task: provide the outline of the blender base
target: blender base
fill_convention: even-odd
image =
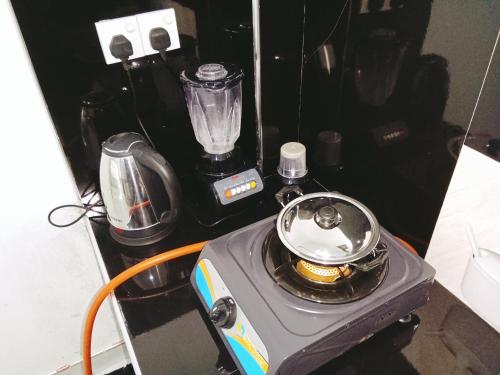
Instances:
[[[217,177],[204,174],[199,168],[196,172],[195,177],[189,184],[187,195],[192,197],[187,203],[192,213],[200,224],[206,227],[213,227],[230,217],[245,213],[258,206],[262,199],[263,181],[256,169],[251,167],[248,163],[244,163],[241,169],[230,175]],[[231,190],[235,192],[239,186],[239,194],[228,198],[225,194],[229,195]],[[245,186],[243,190],[240,187]]]
[[[221,154],[211,154],[204,151],[201,155],[197,167],[197,174],[203,175],[208,180],[211,182],[222,179],[242,171],[247,168],[247,163],[241,156],[240,148],[236,145],[231,151]]]

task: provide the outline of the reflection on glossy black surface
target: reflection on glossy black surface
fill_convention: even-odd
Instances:
[[[438,284],[434,284],[430,303],[416,312],[424,320],[417,331],[420,319],[416,316],[408,323],[396,323],[362,343],[313,373],[318,375],[339,373],[358,374],[390,374],[467,373],[467,369],[473,369],[475,374],[496,374],[500,369],[500,359],[497,355],[500,349],[500,335]],[[177,289],[151,299],[140,301],[120,301],[121,306],[126,316],[135,352],[143,374],[158,374],[168,370],[168,374],[239,374],[234,363],[220,339],[190,284],[188,283]],[[196,259],[191,259],[192,266]]]
[[[342,135],[342,160],[333,168],[314,157],[316,175],[328,188],[342,191],[365,202],[376,212],[382,223],[400,235],[412,241],[424,255],[456,159],[448,152],[447,145],[451,139],[464,133],[463,128],[443,122],[443,111],[446,105],[449,87],[449,75],[446,57],[421,52],[425,38],[432,40],[433,36],[427,33],[432,9],[431,1],[376,2],[356,1],[337,2],[311,1],[289,5],[286,14],[280,13],[280,3],[270,6],[266,1],[262,7],[263,81],[264,154],[266,171],[274,171],[276,163],[276,143],[298,139],[308,145],[310,154],[317,156],[316,137],[321,130],[335,130]],[[282,40],[283,33],[288,33],[286,44],[280,44],[282,51],[278,54],[277,42]],[[281,23],[277,24],[265,21],[279,14]],[[425,208],[419,208],[411,203],[416,200],[425,202]],[[295,34],[303,27],[303,38]],[[430,161],[440,160],[438,165],[430,165]],[[292,110],[298,100],[299,111]],[[302,50],[303,60],[296,56]]]
[[[94,225],[94,230],[110,276],[114,277],[126,267],[164,251],[192,243],[215,238],[239,228],[275,214],[282,208],[275,199],[274,195],[281,187],[280,180],[276,177],[266,179],[266,193],[262,196],[259,204],[231,216],[213,226],[202,225],[187,207],[176,230],[169,236],[160,242],[151,245],[131,247],[119,243],[113,240],[109,234],[108,225]],[[116,291],[117,299],[129,302],[134,301],[142,301],[149,308],[153,308],[158,301],[154,297],[171,294],[186,285],[189,281],[190,272],[194,266],[197,255],[193,255],[174,260],[160,268],[157,274],[149,274],[157,279],[148,280],[148,274],[139,275],[127,282]],[[162,318],[158,317],[149,322],[148,319],[134,319],[134,310],[129,311],[127,305],[122,307],[127,318],[129,329],[133,335],[138,335],[162,324]],[[313,180],[301,186],[305,193],[317,191],[322,189]]]
[[[495,2],[457,2],[441,0],[345,0],[260,0],[263,132],[266,176],[275,173],[282,142],[299,140],[307,145],[310,172],[327,187],[358,199],[371,208],[381,224],[425,253],[460,147],[493,45],[492,33],[497,33]],[[193,182],[193,172],[200,150],[193,133],[178,76],[184,68],[196,62],[223,61],[238,63],[244,70],[242,134],[238,142],[245,157],[255,162],[254,76],[251,1],[211,0],[140,0],[67,2],[62,0],[29,2],[13,0],[13,6],[49,109],[78,183],[95,177],[95,145],[110,134],[139,129],[132,108],[130,88],[120,64],[105,66],[93,23],[101,19],[119,17],[167,7],[175,7],[182,48],[169,53],[166,64],[157,55],[133,61],[131,73],[138,97],[138,112],[161,153],[173,164],[187,194]],[[151,278],[131,280],[116,290],[143,374],[231,373],[236,369],[198,302],[187,278],[197,256],[193,256],[164,265]],[[435,284],[431,303],[418,311],[423,321],[410,346],[399,352],[411,339],[413,326],[394,325],[337,359],[317,374],[343,373],[354,374],[470,373],[493,374],[500,372],[498,335],[441,287]],[[110,240],[106,226],[93,226],[111,277],[138,260],[188,243],[216,237],[279,211],[273,196],[280,188],[279,182],[266,180],[266,193],[247,209],[221,221],[198,223],[189,207],[178,228],[170,237],[152,246],[131,249]],[[496,159],[499,154],[497,72],[499,55],[497,51],[466,143]],[[109,93],[115,100],[100,104],[93,129],[85,121],[83,139],[92,138],[92,148],[83,149],[81,97],[97,91]],[[325,155],[316,141],[319,132],[332,129],[342,135],[340,159],[334,151],[333,162],[310,155]],[[483,19],[471,25],[470,19],[475,8]],[[456,26],[452,21],[461,16],[466,21]]]
[[[372,1],[362,0],[331,1],[325,0],[261,1],[260,6],[264,172],[268,175],[275,172],[280,143],[298,139],[307,145],[310,156],[317,154],[317,134],[324,130],[334,130],[341,134],[341,159],[334,167],[309,157],[311,169],[325,186],[361,200],[371,208],[385,227],[414,244],[423,256],[426,250],[460,147],[470,113],[459,118],[452,113],[474,106],[475,94],[460,92],[468,87],[480,87],[480,82],[469,84],[479,75],[475,72],[486,67],[488,58],[478,44],[447,43],[442,40],[465,40],[469,35],[468,28],[455,29],[444,27],[450,20],[443,11],[448,5],[455,16],[465,14],[471,5],[441,0]],[[253,35],[251,1],[203,0],[173,2],[158,0],[147,2],[129,0],[118,3],[86,2],[70,7],[59,1],[31,3],[12,1],[46,99],[77,179],[82,180],[95,173],[95,163],[85,159],[79,127],[81,97],[96,90],[109,92],[131,123],[110,122],[110,127],[117,132],[137,127],[131,103],[130,88],[120,64],[105,66],[93,25],[94,21],[168,7],[175,7],[181,41],[181,49],[169,52],[166,64],[157,55],[134,60],[131,73],[137,93],[138,112],[160,151],[182,177],[189,175],[196,163],[201,148],[194,139],[178,74],[192,63],[223,60],[240,65],[245,73],[243,84],[243,120],[239,144],[245,157],[255,163],[256,137],[254,101]],[[471,131],[470,143],[493,157],[499,154],[496,134],[482,136],[483,130]],[[488,15],[472,34],[484,33],[489,44],[495,11],[491,4],[477,4],[478,11]],[[488,114],[482,122],[494,124],[494,112],[482,108],[481,101],[477,115]],[[489,88],[491,79],[486,84],[487,98],[496,97]]]
[[[154,375],[168,370],[170,374],[238,374],[235,365],[192,288],[187,276],[198,258],[195,255],[174,261],[166,268],[172,276],[166,287],[147,290],[143,290],[132,280],[119,289],[116,294],[126,319],[132,342],[142,373]],[[476,343],[471,349],[467,338],[480,331],[484,342],[480,344],[481,355],[473,368],[485,367],[500,370],[500,364],[496,355],[500,349],[500,336],[453,296],[436,283],[433,289],[430,303],[416,312],[424,320],[415,335],[418,317],[408,323],[397,323],[374,336],[318,370],[314,374],[348,373],[353,374],[388,374],[451,373],[465,356],[470,357],[466,349],[475,352]],[[153,246],[141,248],[127,248],[112,241],[109,237],[106,226],[95,225],[94,229],[109,272],[112,277],[124,268],[120,260],[122,253],[127,257],[138,258],[154,255],[160,251],[203,239],[213,238],[278,211],[280,207],[271,194],[264,196],[265,203],[258,212],[250,217],[243,215],[212,229],[202,228],[185,215],[183,224],[173,237]],[[278,178],[266,181],[273,192],[280,189]],[[313,182],[302,186],[305,192],[311,192],[320,188]],[[462,349],[458,354],[448,346],[450,341]],[[448,311],[455,318],[447,320]]]
[[[383,331],[349,351],[329,364],[318,370],[313,373],[314,375],[339,374],[347,373],[352,374],[417,374],[418,372],[413,366],[409,360],[402,355],[400,351],[405,347],[410,344],[420,324],[420,320],[418,316],[412,315],[410,321],[404,323],[398,322],[390,326]]]
[[[432,18],[432,1],[380,2],[352,1],[348,12],[329,13],[331,17],[326,21],[325,9],[317,4],[306,3],[306,25],[305,50],[314,50],[314,37],[324,25],[334,26],[340,14],[341,20],[336,30],[322,45],[321,51],[333,61],[332,67],[326,69],[320,53],[313,58],[305,59],[302,94],[303,108],[300,137],[315,154],[317,133],[324,130],[335,130],[342,135],[342,168],[326,168],[315,160],[319,180],[330,189],[337,189],[364,202],[373,210],[381,223],[394,233],[408,240],[416,246],[421,255],[425,254],[456,160],[448,148],[449,141],[464,134],[464,128],[447,123],[443,115],[449,94],[450,80],[447,57],[423,52],[425,41],[430,43],[438,36],[429,32],[429,25],[440,20]],[[461,80],[456,75],[450,79]]]

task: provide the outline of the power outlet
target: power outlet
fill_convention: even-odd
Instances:
[[[149,34],[152,29],[159,27],[166,29],[170,36],[171,44],[167,51],[168,51],[180,48],[180,44],[175,13],[174,9],[165,9],[136,15],[137,21],[140,31],[145,56],[158,53],[159,52],[150,47]]]
[[[143,43],[142,44],[141,34],[136,16],[128,16],[120,18],[100,21],[95,23],[101,47],[107,64],[111,64],[119,62],[121,61],[112,56],[110,50],[110,43],[113,37],[113,36],[121,34],[125,36],[132,44],[133,50],[133,54],[130,59],[138,58],[144,56]]]
[[[113,57],[110,51],[110,43],[113,36],[122,34],[132,43],[133,49],[133,54],[129,59],[134,59],[158,53],[158,52],[151,47],[149,39],[150,30],[158,27],[162,27],[166,29],[170,36],[171,44],[167,51],[180,48],[180,43],[175,14],[174,9],[165,9],[146,13],[114,19],[98,21],[95,24],[101,46],[107,65],[120,62],[120,60]]]

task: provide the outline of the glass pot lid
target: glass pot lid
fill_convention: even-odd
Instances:
[[[277,231],[280,239],[287,248],[301,258],[316,263],[326,265],[343,264],[357,261],[370,253],[380,240],[380,231],[378,222],[372,212],[365,206],[354,199],[337,193],[325,192],[304,195],[292,201],[281,210],[277,220]]]

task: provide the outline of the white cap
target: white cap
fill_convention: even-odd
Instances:
[[[306,156],[306,147],[302,144],[298,142],[289,142],[282,145],[280,149],[280,161],[279,165],[277,169],[278,173],[283,177],[293,179],[304,177],[307,173]]]

